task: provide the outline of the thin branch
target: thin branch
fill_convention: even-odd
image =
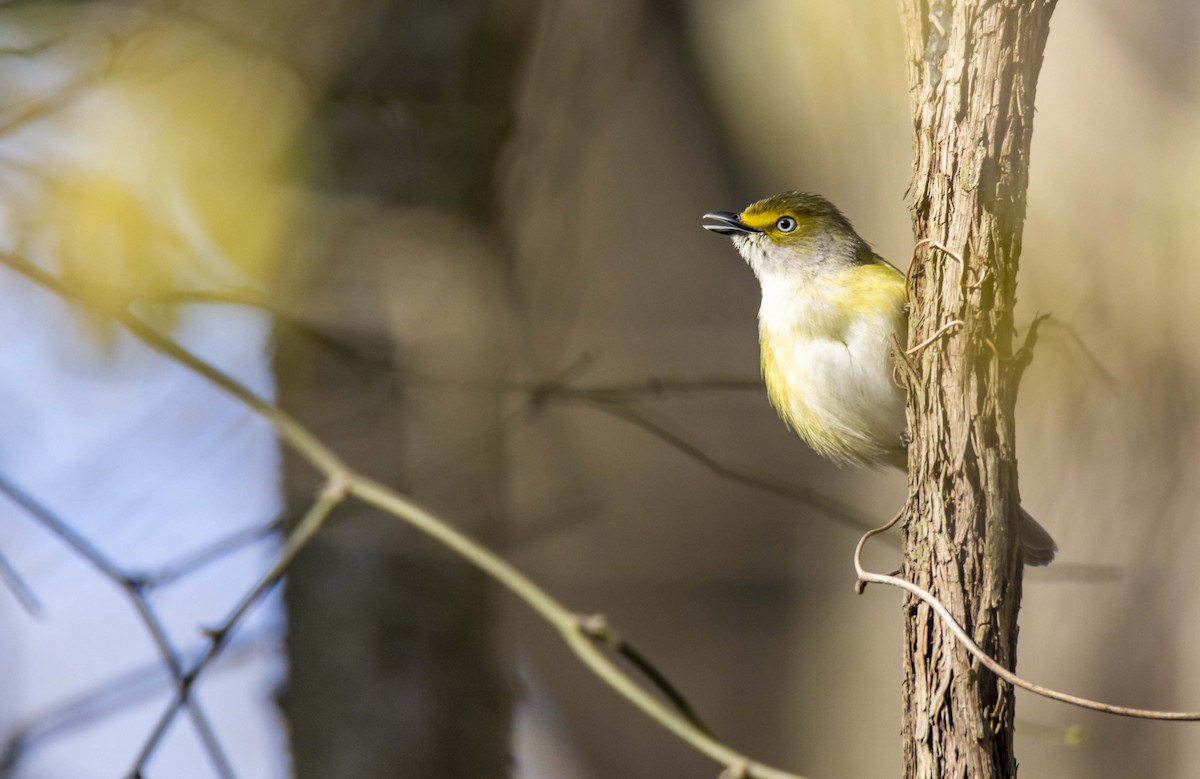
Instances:
[[[872,537],[890,529],[904,516],[901,511],[886,524],[865,533],[857,544],[854,556],[854,565],[857,575],[856,589],[860,594],[869,582],[889,585],[902,589],[924,602],[934,611],[962,645],[983,665],[996,675],[1012,685],[1043,697],[1087,709],[1119,716],[1143,719],[1173,721],[1200,721],[1200,711],[1190,712],[1179,712],[1150,710],[1113,705],[1046,688],[1023,679],[992,658],[973,640],[946,607],[928,591],[898,576],[871,572],[864,569],[860,557],[866,542]]]
[[[1026,575],[1028,581],[1036,581],[1040,583],[1109,583],[1119,581],[1124,578],[1124,572],[1119,566],[1102,564],[1090,564],[1063,562],[1056,561],[1053,566],[1035,568],[1028,571]]]
[[[575,386],[571,383],[595,363],[586,351],[555,376],[541,381],[475,381],[406,373],[403,382],[411,386],[424,385],[529,394],[533,407],[539,408],[552,401],[585,403],[648,432],[701,464],[721,477],[764,491],[813,506],[836,521],[861,532],[871,527],[870,521],[847,505],[807,487],[789,484],[725,465],[700,448],[638,412],[622,407],[621,403],[672,396],[718,392],[763,392],[762,379],[734,377],[704,377],[696,379],[652,378],[641,381]],[[395,372],[395,363],[358,352],[353,346],[272,305],[252,289],[231,289],[222,291],[189,290],[157,295],[151,300],[168,303],[227,303],[258,308],[270,313],[319,345],[374,368]]]
[[[181,363],[236,398],[269,422],[286,444],[351,495],[402,520],[450,548],[513,593],[554,627],[578,658],[616,692],[676,736],[724,767],[737,767],[752,779],[803,779],[798,775],[761,764],[711,738],[651,695],[614,664],[579,627],[577,617],[515,567],[403,495],[349,468],[325,445],[296,420],[234,379],[127,312],[100,305],[22,258],[0,252],[0,263],[63,297],[80,302],[111,317],[149,347]],[[331,508],[323,496],[287,540],[277,565],[214,633],[207,657],[216,657],[227,634],[254,602],[282,573],[308,538],[300,533],[307,524],[314,534]],[[180,682],[178,694],[155,728],[134,767],[137,775],[161,740],[206,664],[204,657]]]
[[[695,394],[716,391],[749,391],[761,393],[765,390],[761,379],[741,377],[708,377],[696,379],[652,378],[640,381],[578,386],[573,384],[583,373],[594,366],[596,361],[591,353],[583,352],[556,375],[541,381],[492,381],[482,382],[406,373],[403,383],[471,388],[490,391],[524,392],[538,398],[563,395],[576,396],[595,396],[614,401],[664,397],[676,394]],[[246,286],[211,290],[207,289],[167,290],[141,296],[136,301],[168,305],[197,304],[227,304],[259,309],[311,339],[343,356],[357,360],[382,371],[395,372],[398,367],[394,361],[358,351],[351,345],[270,301],[254,287]]]
[[[913,356],[939,339],[954,329],[964,326],[964,322],[960,320],[951,320],[939,328],[927,338],[919,343],[905,350],[905,356]]]
[[[34,618],[41,618],[44,614],[44,608],[30,586],[12,564],[6,555],[0,552],[0,579],[13,594],[21,607]]]
[[[545,381],[530,386],[525,390],[529,392],[531,405],[536,409],[541,407],[547,397],[566,389],[570,382],[587,372],[594,364],[594,359],[591,353],[585,351],[556,375]]]
[[[256,287],[247,285],[226,287],[218,289],[177,289],[161,290],[141,295],[135,298],[135,302],[143,302],[164,305],[179,305],[196,303],[237,305],[262,310],[277,317],[283,317],[284,313],[276,307],[272,306]]]
[[[311,96],[318,94],[320,86],[315,76],[307,71],[299,59],[288,56],[290,52],[282,46],[272,46],[245,32],[236,26],[226,24],[182,3],[165,6],[147,4],[150,11],[194,26],[203,30],[225,44],[255,57],[273,62],[291,74],[299,85]]]
[[[555,376],[541,381],[475,381],[417,374],[406,372],[403,379],[405,385],[469,388],[484,391],[517,392],[530,394],[536,406],[556,397],[594,398],[612,402],[665,398],[669,396],[731,391],[761,393],[765,390],[761,379],[737,377],[704,377],[696,379],[650,378],[640,381],[581,386],[573,385],[579,376],[595,364],[593,356],[585,351]],[[189,304],[233,304],[262,310],[306,338],[336,354],[382,372],[395,373],[398,367],[391,358],[366,353],[300,317],[273,304],[252,286],[217,290],[183,290],[165,291],[139,297],[138,301],[170,305]]]
[[[719,392],[750,392],[763,395],[765,386],[760,378],[713,377],[694,379],[651,378],[642,381],[592,385],[577,387],[566,386],[558,388],[553,394],[560,397],[588,399],[614,403],[666,398],[672,396]]]
[[[111,74],[121,47],[127,42],[116,38],[110,40],[110,48],[106,60],[69,83],[44,99],[26,100],[9,104],[4,113],[0,115],[0,136],[8,134],[25,126],[53,115],[68,107]]]
[[[1075,327],[1055,316],[1045,322],[1045,326],[1064,330],[1092,368],[1111,389],[1119,386],[1120,382],[1087,345]]]
[[[0,0],[0,12],[32,6],[45,6],[49,5],[62,6],[76,6],[88,3],[91,0]]]
[[[906,303],[910,301],[911,282],[914,277],[914,270],[917,266],[916,259],[918,250],[925,245],[938,250],[958,264],[960,275],[960,285],[964,291],[979,288],[988,277],[989,271],[986,267],[975,283],[968,284],[966,280],[966,263],[960,254],[950,249],[936,239],[932,238],[924,238],[915,242],[908,267],[905,272],[905,299]]]
[[[107,680],[44,712],[27,721],[10,727],[8,737],[0,754],[0,777],[9,777],[21,759],[35,749],[42,743],[82,729],[118,710],[124,710],[152,699],[161,689],[161,663],[156,661]],[[274,630],[264,630],[247,637],[240,637],[222,656],[224,668],[263,653],[269,640],[277,640],[279,633]]]
[[[708,736],[644,691],[604,655],[580,627],[576,614],[565,608],[520,571],[418,505],[387,487],[360,474],[349,480],[349,492],[365,502],[403,519],[447,546],[509,589],[556,628],[579,659],[620,694],[661,725],[705,755],[726,766],[745,763],[752,765],[756,779],[795,779],[796,775],[751,762],[744,756]]]
[[[1025,371],[1032,362],[1038,341],[1040,327],[1044,321],[1050,319],[1051,314],[1039,314],[1034,317],[1027,331],[1021,346],[1012,357],[1010,367],[1014,389],[1019,387]]]
[[[210,290],[200,289],[167,290],[140,296],[135,302],[162,305],[210,304],[235,305],[259,310],[271,315],[277,325],[284,325],[294,333],[354,365],[388,374],[395,374],[398,366],[390,356],[366,352],[330,333],[300,316],[272,303],[258,290],[251,286],[244,286]]]
[[[178,653],[169,638],[161,619],[150,604],[141,587],[85,538],[41,503],[10,481],[4,474],[0,473],[0,491],[40,524],[59,538],[81,557],[122,590],[133,605],[155,644],[162,660],[176,683],[181,683],[184,677]],[[211,723],[198,702],[190,701],[188,707],[193,723],[218,774],[226,779],[234,777],[232,767],[213,730]]]
[[[208,565],[213,562],[278,532],[286,526],[283,516],[261,525],[244,529],[231,534],[197,550],[193,551],[153,572],[133,578],[145,589],[160,589]]]
[[[59,278],[18,256],[0,252],[0,263],[25,276],[39,285],[64,298],[75,301],[113,319],[144,344],[183,365],[225,391],[271,424],[283,440],[298,451],[319,471],[328,475],[350,471],[332,451],[288,414],[256,394],[232,377],[196,356],[178,343],[126,311],[107,306],[62,282]]]
[[[579,617],[579,628],[592,638],[612,648],[632,664],[663,693],[683,716],[696,728],[711,738],[715,738],[714,734],[678,689],[639,651],[623,639],[617,631],[613,629],[604,615],[594,614]]]
[[[699,447],[646,416],[623,405],[612,403],[590,396],[567,395],[561,399],[578,401],[609,415],[623,420],[653,435],[691,458],[718,476],[756,489],[813,506],[838,523],[860,531],[870,527],[870,523],[864,516],[848,505],[820,493],[808,487],[786,483],[728,466],[713,457]]]
[[[29,59],[37,56],[60,44],[65,40],[65,36],[59,36],[26,46],[4,46],[0,47],[0,58],[5,58],[10,57],[22,59]]]
[[[210,640],[207,650],[191,669],[179,679],[175,698],[157,722],[136,760],[130,775],[141,776],[148,761],[158,747],[180,709],[194,700],[191,694],[197,680],[225,648],[238,624],[254,605],[277,584],[296,556],[323,525],[333,509],[345,499],[347,492],[347,483],[335,476],[330,478],[316,501],[287,537],[278,559],[272,567],[247,593],[218,627],[205,631]]]

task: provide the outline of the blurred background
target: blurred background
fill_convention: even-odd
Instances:
[[[499,551],[575,610],[602,613],[676,684],[722,740],[755,757],[817,779],[897,775],[900,763],[900,595],[876,588],[855,597],[851,556],[860,528],[890,518],[906,489],[899,474],[836,468],[816,457],[777,420],[757,382],[756,282],[726,241],[700,230],[699,217],[790,188],[819,192],[834,200],[882,255],[903,266],[913,244],[904,195],[910,168],[910,122],[898,10],[887,0],[335,0],[7,2],[0,3],[0,248],[49,270],[103,305],[128,308],[295,414],[355,467],[412,495]],[[1200,262],[1200,8],[1187,0],[1090,0],[1057,9],[1040,83],[1017,321],[1051,312],[1017,407],[1023,502],[1058,539],[1060,561],[1027,575],[1019,671],[1044,685],[1129,706],[1200,708],[1200,601],[1193,596],[1200,496]],[[0,626],[0,775],[23,779],[126,777],[172,695],[167,654],[192,663],[206,644],[199,629],[217,624],[277,553],[278,532],[310,503],[321,481],[243,407],[108,323],[0,268]],[[516,777],[520,779],[716,775],[715,767],[615,696],[524,606],[396,520],[346,504],[294,565],[285,588],[255,610],[146,763],[146,777]],[[1191,777],[1200,763],[1195,727],[1106,718],[1019,694],[1017,751],[1024,777]],[[869,561],[884,570],[899,556],[882,542]],[[155,617],[139,621],[136,594]]]

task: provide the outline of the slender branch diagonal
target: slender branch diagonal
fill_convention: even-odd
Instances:
[[[902,589],[926,603],[934,611],[956,638],[979,662],[996,675],[1014,686],[1040,696],[1082,708],[1124,717],[1169,721],[1200,721],[1200,711],[1167,711],[1133,708],[1105,703],[1050,689],[1023,679],[988,655],[968,634],[944,605],[928,591],[898,576],[867,571],[862,565],[861,556],[866,543],[871,538],[892,528],[903,517],[901,512],[883,526],[868,531],[858,542],[854,555],[854,566],[858,577],[856,588],[861,594],[867,583],[883,584]]]
[[[162,620],[149,602],[142,588],[96,547],[43,504],[20,488],[4,475],[0,473],[0,492],[63,542],[121,590],[132,604],[150,635],[163,662],[176,684],[182,683],[184,675],[178,651],[170,640]],[[232,779],[235,775],[230,762],[215,733],[210,720],[197,701],[187,701],[189,714],[214,768],[223,779]]]
[[[181,707],[187,702],[196,679],[220,652],[229,634],[249,608],[281,577],[296,554],[318,530],[333,507],[348,495],[381,509],[434,538],[483,571],[518,597],[555,628],[582,663],[626,700],[689,745],[727,769],[734,767],[748,779],[804,779],[798,775],[758,763],[712,738],[650,694],[620,669],[580,626],[575,612],[566,608],[515,567],[429,511],[390,488],[354,471],[298,421],[236,380],[129,313],[101,306],[44,270],[15,255],[0,252],[0,263],[64,298],[75,301],[112,318],[143,343],[199,374],[269,421],[283,441],[329,479],[329,486],[285,541],[284,550],[274,567],[243,599],[220,627],[210,633],[211,646],[199,663],[182,678],[176,696],[151,733],[131,773],[138,777]]]

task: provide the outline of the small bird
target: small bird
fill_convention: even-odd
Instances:
[[[759,279],[762,295],[759,317],[761,368],[771,402],[781,416],[816,452],[840,464],[886,464],[907,470],[905,395],[893,380],[891,352],[893,335],[904,345],[908,329],[904,274],[877,255],[838,209],[822,196],[798,192],[787,192],[749,205],[742,213],[712,212],[704,215],[705,229],[731,237],[735,247]],[[1022,509],[1019,528],[1024,561],[1032,566],[1048,565],[1058,549],[1048,532]]]

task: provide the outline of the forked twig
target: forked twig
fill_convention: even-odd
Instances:
[[[696,728],[710,737],[716,738],[711,730],[686,699],[662,672],[657,669],[642,653],[625,641],[617,631],[610,626],[603,614],[579,615],[579,626],[581,630],[594,639],[612,648],[633,665],[666,696],[679,712]]]
[[[134,607],[156,646],[163,663],[176,683],[180,685],[185,677],[178,651],[170,640],[162,620],[152,606],[138,582],[128,576],[97,548],[39,501],[0,474],[0,492],[60,539],[103,576],[121,589]],[[219,742],[211,723],[197,701],[187,701],[187,707],[197,732],[218,774],[225,779],[232,779],[234,773],[230,762]]]
[[[159,700],[161,690],[161,663],[156,659],[132,670],[107,679],[60,703],[35,715],[33,719],[9,724],[7,738],[0,752],[0,777],[9,778],[24,757],[44,743],[87,728],[116,711]],[[224,669],[270,650],[267,645],[280,637],[276,631],[265,629],[248,635],[244,634],[223,653]]]
[[[284,552],[271,572],[250,592],[219,628],[212,632],[209,652],[179,683],[177,695],[159,721],[136,762],[133,774],[138,775],[160,742],[180,708],[191,698],[190,690],[210,659],[217,655],[240,618],[279,578],[294,556],[320,526],[335,503],[347,494],[386,512],[432,537],[497,581],[553,626],[582,663],[634,706],[695,749],[726,768],[737,767],[749,779],[803,779],[799,775],[766,766],[712,738],[652,696],[624,672],[580,628],[576,614],[565,607],[514,566],[402,494],[350,468],[316,436],[287,413],[233,378],[126,311],[104,307],[25,259],[0,252],[0,263],[64,298],[77,301],[110,317],[143,343],[204,377],[271,423],[282,441],[330,479],[332,489],[326,491],[284,543]]]
[[[204,631],[210,642],[204,654],[187,672],[179,677],[175,697],[154,727],[137,757],[130,775],[141,777],[146,764],[157,748],[180,709],[194,701],[192,691],[196,682],[208,667],[221,654],[242,619],[280,580],[296,556],[321,527],[334,508],[345,499],[347,492],[346,481],[335,475],[330,477],[318,498],[289,534],[275,563],[243,597],[218,627]]]
[[[543,381],[476,381],[406,373],[403,380],[410,384],[499,392],[527,393],[532,407],[538,410],[550,402],[572,402],[585,404],[642,429],[698,462],[719,476],[757,489],[810,505],[835,520],[861,531],[871,526],[869,521],[845,504],[810,487],[789,484],[726,465],[699,447],[623,404],[634,401],[713,392],[764,392],[762,379],[720,376],[695,379],[651,378],[640,381],[578,386],[575,381],[596,362],[590,353],[584,352],[555,375]],[[390,361],[355,351],[354,347],[269,303],[256,292],[240,288],[221,291],[190,290],[156,295],[152,301],[175,303],[228,303],[247,306],[265,311],[323,348],[383,371],[396,372],[396,365]]]
[[[899,576],[875,573],[865,570],[861,561],[861,555],[866,542],[872,537],[891,529],[904,514],[901,510],[886,524],[865,533],[857,544],[854,555],[854,564],[857,576],[856,589],[860,594],[868,583],[884,584],[902,589],[926,603],[939,617],[959,642],[983,665],[996,675],[1014,686],[1043,697],[1087,709],[1119,716],[1143,719],[1173,721],[1200,721],[1200,712],[1178,712],[1151,710],[1113,705],[1050,689],[1025,680],[994,659],[974,641],[944,605],[928,591]]]
[[[281,516],[266,523],[236,531],[196,550],[190,552],[158,569],[137,577],[142,587],[151,590],[163,588],[225,556],[255,543],[282,530],[286,526],[285,518]]]

